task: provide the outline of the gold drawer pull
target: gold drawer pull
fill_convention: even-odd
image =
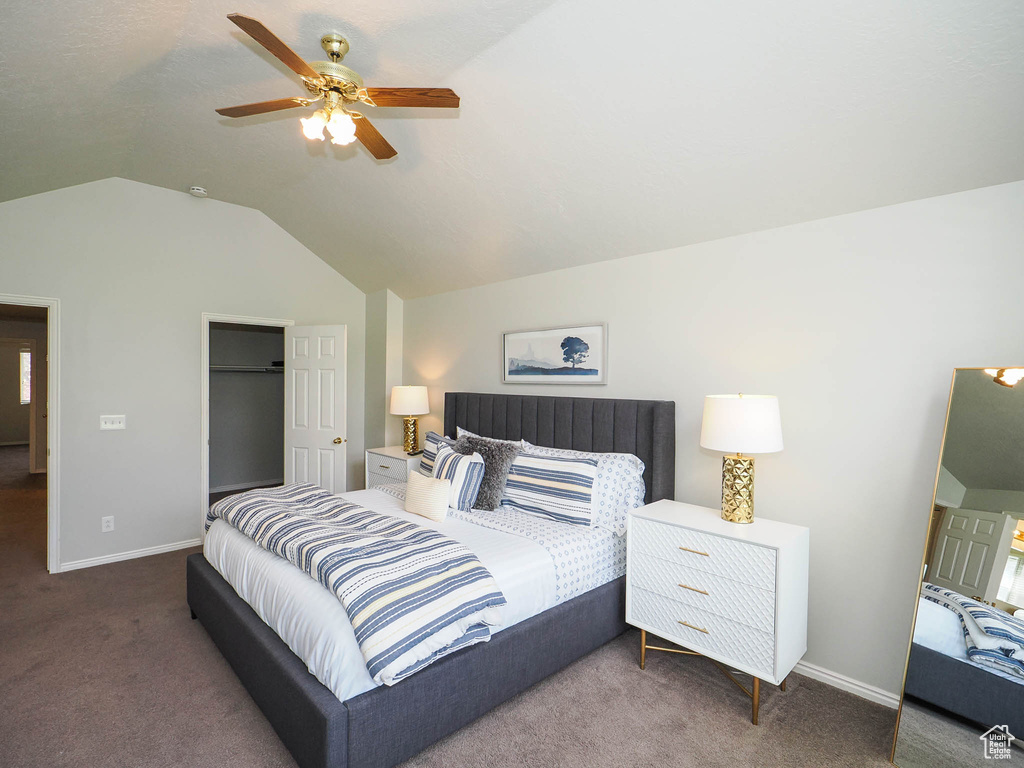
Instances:
[[[681,583],[677,585],[682,588],[696,592],[705,595],[709,594],[707,591]]]
[[[701,632],[706,634],[710,634],[708,630],[688,623],[688,622],[679,620],[678,623],[690,628]]]
[[[679,549],[685,551],[696,554],[704,556],[709,556],[709,554],[705,552],[696,550],[681,546],[679,546]]]
[[[388,469],[390,468],[389,465],[381,464],[378,466],[383,469]]]

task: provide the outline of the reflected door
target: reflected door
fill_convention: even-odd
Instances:
[[[285,483],[310,482],[336,494],[346,490],[346,330],[346,325],[333,326],[295,326],[285,328]]]
[[[1015,521],[1004,514],[977,510],[950,508],[945,512],[925,580],[942,587],[964,595],[990,601],[995,599],[1002,573],[993,568],[996,562],[1005,563]]]

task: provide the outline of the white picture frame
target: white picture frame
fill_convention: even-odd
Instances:
[[[502,382],[508,384],[557,384],[602,385],[607,384],[607,325],[603,323],[590,324],[507,332],[502,333]]]

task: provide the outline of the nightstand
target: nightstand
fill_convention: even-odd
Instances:
[[[371,488],[377,485],[406,482],[409,472],[417,471],[421,460],[421,455],[409,456],[401,446],[393,446],[365,450],[365,488]]]
[[[785,688],[786,678],[806,651],[809,541],[808,528],[757,518],[752,524],[737,524],[721,520],[720,510],[663,500],[632,511],[628,521],[626,622],[641,629],[640,667],[644,669],[647,649],[706,656],[716,663],[752,700],[752,722],[757,725],[761,681]],[[648,632],[688,650],[648,645]],[[749,690],[730,673],[729,668],[753,677]]]

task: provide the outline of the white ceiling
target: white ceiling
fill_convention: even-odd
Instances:
[[[18,0],[5,6],[0,42],[0,198],[8,199],[116,175],[177,190],[203,184],[212,197],[260,209],[366,292],[388,287],[407,298],[1024,178],[1024,4],[1017,0],[783,0],[662,1],[558,0],[352,0],[340,6],[316,0],[207,0]],[[358,145],[345,148],[304,141],[298,129],[303,109],[232,121],[214,114],[214,108],[305,93],[294,75],[226,20],[230,11],[256,16],[307,60],[322,59],[318,36],[336,28],[352,43],[346,62],[371,85],[452,87],[462,98],[461,110],[365,110],[400,155],[378,162]]]

